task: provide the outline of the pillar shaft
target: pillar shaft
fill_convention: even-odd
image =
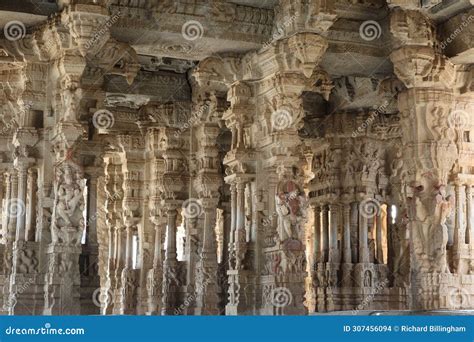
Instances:
[[[321,229],[321,207],[317,205],[317,206],[314,207],[314,223],[313,244],[313,250],[315,263],[317,263],[321,261],[321,236],[322,238]]]
[[[367,217],[362,213],[364,213],[364,209],[363,208],[359,208],[359,263],[368,263],[369,261],[368,237],[368,221]]]
[[[382,226],[382,214],[381,210],[379,210],[376,216],[376,247],[377,259],[378,263],[382,264],[384,263],[383,252],[383,248],[382,243],[383,245]]]
[[[344,263],[350,263],[352,262],[351,241],[351,233],[350,210],[351,208],[349,204],[344,204],[343,214],[344,224],[344,242],[343,257]]]
[[[327,206],[324,206],[322,212],[322,262],[326,262],[328,261],[329,241],[329,210]]]

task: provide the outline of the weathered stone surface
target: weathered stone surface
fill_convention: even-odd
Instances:
[[[104,314],[187,315],[302,315],[316,312],[415,309],[474,309],[474,115],[472,1],[351,0],[117,1],[68,0],[55,2],[31,1],[23,6],[8,0],[0,5],[2,32],[0,43],[0,298],[1,314],[42,315]]]

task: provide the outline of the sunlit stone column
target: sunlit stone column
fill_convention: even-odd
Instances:
[[[245,238],[246,234],[245,229],[245,192],[246,182],[242,180],[237,182],[237,186],[236,219],[236,225],[235,230],[234,241],[236,257],[236,269],[240,269],[242,264],[245,252]]]
[[[351,209],[350,212],[350,216],[351,240],[351,241],[352,262],[356,263],[358,260],[358,240],[359,242],[358,235],[359,215],[357,202],[352,202],[350,205]]]
[[[27,198],[26,211],[27,209],[26,216],[26,241],[35,241],[35,233],[36,219],[35,221],[36,213],[36,201],[37,179],[37,170],[32,168],[28,169],[28,176],[27,187],[28,191]]]
[[[199,274],[197,275],[196,304],[195,315],[217,315],[219,312],[218,308],[217,283],[217,251],[215,230],[216,220],[216,211],[218,199],[208,199],[202,199],[202,203],[204,211],[204,221],[203,244],[201,254],[201,259],[198,264]]]
[[[167,225],[166,236],[167,242],[165,258],[163,268],[163,285],[162,292],[163,296],[162,301],[163,306],[161,310],[163,315],[173,315],[177,302],[177,293],[179,284],[178,281],[178,268],[176,244],[176,228],[177,212],[178,204],[165,203],[167,219]]]
[[[15,231],[17,224],[17,217],[15,208],[18,195],[18,175],[14,170],[11,174],[11,194],[10,199],[7,205],[8,227],[8,231],[7,235],[10,242],[13,242],[15,235]]]
[[[359,263],[368,263],[369,261],[368,238],[368,222],[367,217],[362,213],[364,213],[364,209],[359,206]]]
[[[473,234],[472,230],[474,225],[473,222],[473,216],[472,199],[473,193],[472,186],[467,184],[466,189],[466,216],[467,220],[466,233],[466,244],[470,244],[474,241]]]
[[[456,218],[455,224],[454,243],[455,248],[458,249],[464,244],[465,238],[464,240],[465,235],[464,228],[464,214],[463,209],[464,196],[465,192],[464,185],[456,184],[455,188],[456,206],[455,210]]]
[[[339,206],[332,203],[329,207],[331,218],[330,224],[329,245],[329,262],[334,263],[339,263],[338,236],[339,212]]]
[[[344,204],[343,212],[344,230],[344,234],[343,241],[344,245],[343,252],[343,259],[344,263],[350,263],[352,262],[351,241],[351,231],[350,212],[351,208],[349,204]]]
[[[376,215],[376,256],[378,263],[383,264],[384,262],[383,258],[382,239],[382,213],[381,209],[379,209]]]
[[[322,256],[321,260],[322,262],[326,262],[328,261],[329,241],[329,209],[327,205],[324,205],[322,209]]]
[[[235,255],[234,236],[236,228],[237,210],[237,188],[235,183],[230,184],[231,202],[231,222],[229,240],[228,248],[229,250],[229,267],[232,269],[235,264],[234,265],[235,259]]]
[[[314,208],[314,233],[313,238],[314,262],[315,264],[321,261],[321,238],[322,237],[321,230],[321,208],[319,205],[315,205]]]
[[[6,173],[5,176],[5,196],[3,200],[2,213],[2,228],[3,238],[4,242],[7,242],[9,220],[8,209],[12,193],[11,182],[11,173]]]
[[[17,168],[18,170],[18,194],[16,204],[16,240],[17,242],[25,240],[25,234],[26,212],[26,198],[27,168],[27,164],[19,163]]]

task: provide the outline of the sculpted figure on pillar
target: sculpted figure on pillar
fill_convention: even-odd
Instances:
[[[275,198],[276,210],[279,218],[278,225],[278,233],[280,241],[283,242],[291,240],[297,240],[301,242],[304,240],[304,224],[306,220],[307,201],[304,193],[300,185],[296,183],[292,176],[286,171],[284,167],[281,167],[279,171],[280,181],[277,186]]]
[[[82,176],[82,172],[77,165],[70,161],[66,161],[56,167],[56,182],[54,191],[55,197],[55,203],[53,208],[52,229],[52,239],[53,243],[60,243],[78,245],[80,242],[84,227],[84,192],[86,180]]]

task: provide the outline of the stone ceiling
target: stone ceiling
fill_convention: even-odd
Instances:
[[[159,60],[167,58],[196,62],[212,55],[223,54],[240,54],[259,49],[271,40],[275,32],[275,10],[279,0],[235,0],[222,2],[204,1],[152,1],[128,0],[124,1],[110,0],[112,13],[119,13],[112,29],[112,33],[115,39],[131,45],[144,58]],[[371,76],[388,73],[393,69],[388,57],[392,38],[389,32],[388,15],[388,7],[394,1],[388,0],[336,0],[335,11],[338,19],[326,34],[329,41],[329,47],[321,65],[332,75],[339,75],[357,75]],[[66,0],[35,0],[18,2],[17,0],[2,0],[0,4],[0,25],[4,26],[6,21],[17,20],[22,22],[31,30],[60,8]],[[425,12],[438,26],[438,34],[443,36],[444,32],[452,32],[459,20],[456,16],[472,6],[472,0],[452,0],[448,1],[424,1]],[[474,55],[472,47],[459,40],[449,46],[447,54],[455,63],[464,64],[474,63]],[[361,22],[372,20],[379,22],[382,30],[380,39],[369,41],[363,40],[358,32]],[[190,38],[183,35],[183,26],[191,21],[190,33],[199,33],[199,39]],[[473,34],[472,25],[464,31],[468,36]],[[182,65],[179,61],[170,64]],[[159,63],[166,68],[166,63]]]

